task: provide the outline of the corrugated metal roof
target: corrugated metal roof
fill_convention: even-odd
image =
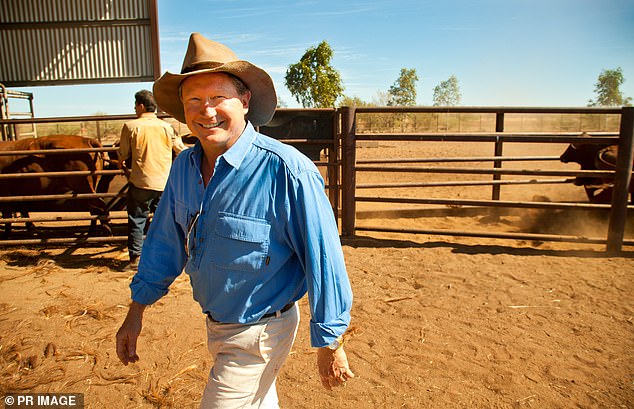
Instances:
[[[23,86],[141,81],[152,81],[160,75],[156,0],[2,0],[0,6],[0,82],[9,87]]]

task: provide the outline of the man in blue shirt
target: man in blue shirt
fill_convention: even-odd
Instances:
[[[352,296],[333,212],[324,191],[324,182],[314,164],[295,149],[256,132],[254,126],[266,124],[273,116],[277,102],[273,82],[267,73],[249,62],[241,60],[227,47],[194,33],[190,38],[181,74],[166,73],[154,83],[154,94],[160,107],[181,122],[185,122],[198,140],[195,146],[177,157],[145,242],[138,270],[131,283],[132,303],[125,320],[117,334],[117,354],[124,364],[137,361],[136,347],[145,308],[166,294],[169,286],[183,270],[190,276],[194,296],[207,316],[208,346],[214,361],[201,403],[202,408],[238,408],[278,407],[275,379],[293,344],[299,321],[296,301],[309,293],[311,346],[318,348],[317,363],[322,384],[329,390],[353,377],[343,347],[343,334],[349,325]]]

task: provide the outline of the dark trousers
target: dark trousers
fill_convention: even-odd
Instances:
[[[146,224],[149,228],[148,220],[149,214],[155,212],[162,193],[163,192],[138,188],[130,184],[127,195],[128,231],[128,248],[130,259],[139,257],[141,253],[143,242],[143,237],[146,230]]]

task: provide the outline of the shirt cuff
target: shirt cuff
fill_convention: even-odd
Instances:
[[[130,285],[131,292],[131,296],[132,300],[137,302],[141,304],[148,305],[152,304],[168,293],[168,289],[161,289],[153,287],[149,285],[145,282],[140,279],[135,274]]]
[[[311,346],[319,348],[321,347],[325,347],[332,344],[338,337],[344,334],[350,323],[350,314],[346,312],[337,319],[326,324],[322,323],[316,323],[311,320],[310,323],[310,332]]]

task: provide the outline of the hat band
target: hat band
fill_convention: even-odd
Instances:
[[[208,69],[212,69],[220,67],[224,65],[225,64],[221,62],[206,61],[193,64],[187,67],[185,67],[181,70],[181,74],[184,74],[196,71]]]

